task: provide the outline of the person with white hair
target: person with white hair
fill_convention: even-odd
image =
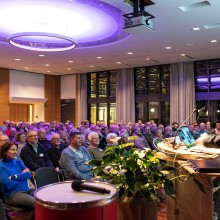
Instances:
[[[94,159],[102,159],[102,158],[104,155],[104,151],[102,149],[98,148],[99,142],[99,136],[97,132],[90,132],[88,135],[88,139],[90,142],[90,144],[88,148],[90,154],[93,160]]]
[[[107,146],[114,145],[118,145],[118,140],[121,138],[118,138],[117,134],[113,133],[109,133],[106,138],[107,144]]]

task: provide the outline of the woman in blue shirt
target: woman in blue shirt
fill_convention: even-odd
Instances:
[[[28,187],[28,179],[30,179],[31,175],[30,171],[24,164],[21,160],[17,159],[17,146],[10,142],[7,142],[1,147],[0,152],[0,157],[2,160],[0,163],[0,184],[2,188],[3,193],[6,204],[14,206],[23,208],[29,210],[34,210],[34,202],[35,204],[34,191]]]

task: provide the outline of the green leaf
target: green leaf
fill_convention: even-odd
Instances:
[[[133,173],[129,170],[127,170],[127,173],[126,171],[125,176],[127,181],[128,187],[129,185],[129,190],[134,194],[135,193],[134,190],[135,181]]]
[[[176,199],[176,198],[173,182],[171,180],[167,179],[166,179],[164,183],[164,189],[166,193],[166,194],[172,198]]]
[[[92,160],[91,160],[87,163],[93,166],[101,166],[102,162],[102,160],[94,159]]]
[[[201,191],[205,194],[206,193],[204,188],[202,184],[201,185],[201,181],[200,183],[194,176],[193,178],[194,182],[195,182]]]
[[[162,171],[163,170],[172,171],[176,171],[176,168],[168,164],[163,165],[160,169]]]
[[[135,170],[134,171],[139,168],[139,166],[136,161],[135,159],[131,158],[127,160],[127,166],[131,168],[133,169],[131,170]]]
[[[105,150],[104,156],[105,155],[109,155],[107,156],[112,155],[114,147],[112,146],[108,146]]]

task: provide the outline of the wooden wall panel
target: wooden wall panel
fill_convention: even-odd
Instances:
[[[8,119],[11,120],[9,116],[9,71],[8,69],[0,68],[0,125],[2,125],[2,122]]]
[[[11,104],[13,103],[9,104],[10,108],[10,120],[13,121],[17,122],[22,120],[26,122],[29,121],[29,105],[27,104],[19,104],[15,103]]]
[[[61,78],[62,77],[58,76],[45,75],[45,98],[48,98],[48,100],[45,104],[45,120],[49,122],[54,121],[60,121],[61,119],[61,112],[60,108],[61,108],[60,104],[61,90]]]

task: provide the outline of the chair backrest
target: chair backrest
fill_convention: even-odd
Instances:
[[[58,182],[60,182],[59,173],[55,170],[53,168],[47,167],[43,167],[38,169],[35,171],[34,179],[36,187],[37,188],[50,184]]]

